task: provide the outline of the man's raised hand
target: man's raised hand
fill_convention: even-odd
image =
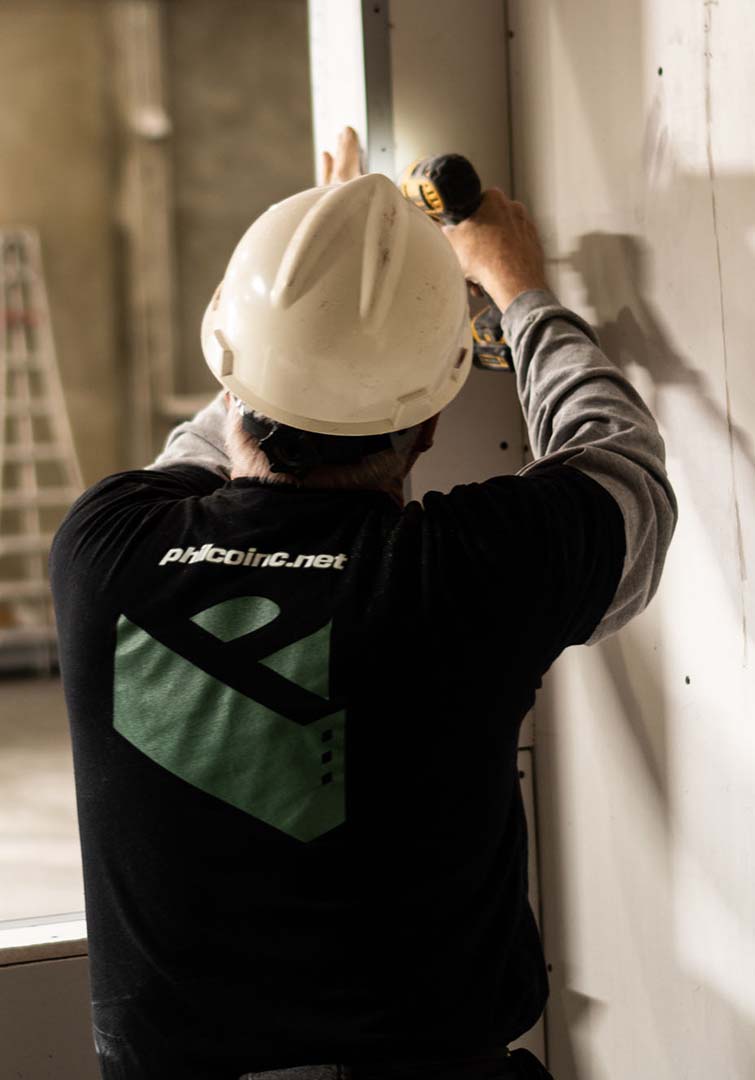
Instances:
[[[444,227],[444,231],[455,250],[465,276],[480,285],[503,312],[518,294],[528,290],[546,288],[543,251],[536,228],[522,203],[511,200],[498,188],[492,188],[484,192],[482,201],[476,213],[458,225]]]
[[[364,171],[361,166],[361,153],[359,141],[356,131],[352,127],[348,126],[339,133],[335,155],[325,150],[322,155],[321,168],[323,185],[344,183],[359,176],[363,175]]]

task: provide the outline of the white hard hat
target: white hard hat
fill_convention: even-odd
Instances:
[[[437,413],[457,395],[469,373],[473,355],[465,281],[457,258],[444,233],[381,174],[369,174],[344,184],[308,189],[271,207],[252,224],[235,248],[222,281],[204,315],[201,334],[204,357],[219,382],[247,406],[285,425],[313,432],[347,435],[381,434],[410,427]]]

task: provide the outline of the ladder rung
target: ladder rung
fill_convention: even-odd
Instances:
[[[0,538],[0,556],[30,554],[49,550],[54,534],[42,534],[34,536],[20,535]]]
[[[36,232],[30,227],[20,224],[14,223],[4,228],[0,234],[0,244],[10,246],[22,244],[31,246],[36,244]]]
[[[31,370],[36,372],[44,369],[47,365],[47,361],[38,354],[34,353],[27,356],[6,356],[4,362],[7,370],[13,372]]]
[[[7,462],[20,463],[43,460],[60,460],[63,456],[63,451],[60,443],[38,443],[31,446],[6,445],[0,456]]]
[[[30,401],[6,400],[4,407],[5,415],[11,417],[36,416],[48,416],[53,415],[56,411],[50,399],[44,398],[35,398]]]
[[[25,626],[23,627],[6,627],[0,628],[0,649],[10,646],[42,644],[49,644],[57,641],[57,635],[54,626]]]
[[[45,579],[31,579],[27,581],[0,581],[0,602],[50,597],[50,583]]]
[[[36,283],[40,281],[39,274],[27,263],[17,262],[10,270],[6,270],[6,278],[10,280],[8,282],[11,286],[22,281],[26,282],[29,281]],[[22,245],[15,243],[11,246],[18,248]]]
[[[79,489],[68,487],[51,487],[49,488],[42,488],[35,492],[19,491],[10,491],[0,492],[0,509],[12,509],[32,507],[45,507],[68,506],[79,496]]]

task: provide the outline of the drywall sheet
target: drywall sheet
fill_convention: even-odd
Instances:
[[[711,1075],[748,1080],[755,1074],[755,667],[753,571],[755,564],[755,397],[753,275],[755,268],[755,7],[747,0],[665,0],[509,0],[515,194],[529,205],[544,234],[550,278],[559,296],[596,325],[606,351],[636,386],[657,418],[666,443],[668,469],[679,500],[680,518],[660,588],[645,613],[600,646],[568,649],[547,675],[536,708],[536,764],[546,951],[553,969],[548,1029],[550,1067],[558,1080],[708,1080]]]

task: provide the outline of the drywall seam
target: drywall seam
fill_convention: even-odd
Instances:
[[[746,668],[748,664],[747,615],[744,583],[748,580],[737,485],[728,370],[728,355],[726,325],[726,313],[722,274],[722,260],[718,221],[718,212],[716,188],[716,174],[712,143],[713,116],[712,101],[712,32],[713,8],[718,6],[718,0],[704,0],[704,77],[705,97],[706,153],[711,195],[711,208],[719,291],[719,304],[726,399],[726,413],[734,506],[735,511],[741,588],[740,592],[743,644],[742,666]]]

